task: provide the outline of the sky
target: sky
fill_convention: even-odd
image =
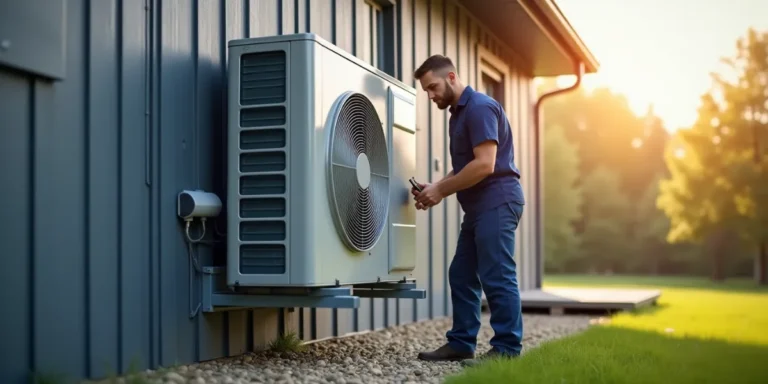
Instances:
[[[582,84],[588,89],[603,85],[625,95],[636,113],[644,114],[652,102],[655,113],[662,118],[668,131],[689,126],[694,122],[701,94],[707,91],[711,83],[710,73],[721,70],[720,57],[735,55],[737,38],[745,35],[750,26],[768,32],[768,0],[565,0],[555,0],[560,9],[600,63],[599,73],[586,76]],[[562,78],[562,85],[573,83],[573,78]]]

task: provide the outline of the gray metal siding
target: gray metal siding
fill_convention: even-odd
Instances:
[[[175,213],[176,193],[185,188],[203,188],[225,197],[226,41],[241,37],[312,31],[371,63],[380,55],[366,35],[371,29],[371,6],[363,0],[289,0],[215,1],[147,0],[119,0],[69,0],[66,4],[66,74],[63,81],[51,81],[26,72],[0,66],[0,210],[3,214],[0,251],[6,264],[0,272],[5,311],[0,318],[4,348],[0,361],[0,375],[4,382],[22,382],[29,372],[62,373],[74,378],[103,376],[110,373],[218,358],[257,349],[283,330],[296,329],[305,341],[450,315],[447,273],[457,238],[461,212],[453,196],[437,209],[418,215],[420,253],[416,275],[420,286],[429,288],[427,300],[363,299],[358,310],[339,309],[250,310],[188,316],[199,299],[197,284],[191,298],[188,283],[191,271],[180,224]],[[397,20],[395,57],[387,71],[418,88],[412,77],[413,69],[430,54],[444,52],[455,58],[463,77],[476,85],[476,44],[482,44],[511,64],[512,54],[474,19],[449,0],[401,0],[391,11]],[[418,99],[418,179],[436,181],[450,170],[446,112],[437,110],[424,96]],[[515,74],[507,84],[515,97],[507,106],[516,133],[524,176],[531,174],[530,110],[533,92],[528,76]],[[532,221],[528,215],[521,226],[521,287],[533,287]],[[214,250],[201,246],[199,256],[204,264],[224,258],[223,245]],[[528,182],[528,213],[535,202]]]

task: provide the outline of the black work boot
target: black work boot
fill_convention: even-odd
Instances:
[[[457,361],[474,358],[474,353],[461,352],[457,351],[451,348],[447,343],[436,350],[429,352],[422,352],[417,355],[420,360],[433,361]]]

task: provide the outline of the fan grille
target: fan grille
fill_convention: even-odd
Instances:
[[[329,198],[335,225],[346,246],[358,251],[369,251],[377,242],[383,231],[389,206],[389,171],[387,145],[381,121],[373,105],[368,98],[361,94],[353,92],[347,92],[338,98],[331,116],[330,133],[328,175]]]

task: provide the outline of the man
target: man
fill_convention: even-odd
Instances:
[[[453,328],[446,334],[448,343],[434,351],[419,353],[419,359],[433,361],[451,361],[462,360],[464,365],[472,365],[489,357],[517,357],[522,349],[522,319],[514,256],[515,232],[523,211],[524,201],[522,189],[519,181],[520,173],[514,163],[513,137],[509,123],[502,106],[494,99],[463,84],[451,60],[441,55],[435,55],[428,58],[414,74],[429,97],[442,111],[448,108],[451,115],[449,122],[450,151],[453,170],[436,184],[423,184],[421,193],[412,188],[417,209],[424,210],[434,207],[446,197],[456,193],[458,201],[465,213],[454,257],[449,270],[449,278],[453,308]],[[490,322],[495,334],[490,342],[492,349],[479,359],[475,359],[476,339],[480,327],[481,283],[491,311]]]

